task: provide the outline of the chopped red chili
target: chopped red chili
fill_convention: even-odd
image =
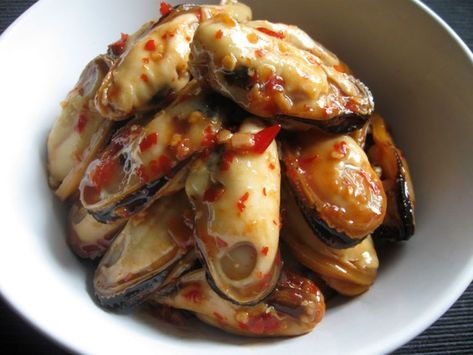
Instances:
[[[172,6],[168,3],[164,1],[163,0],[160,4],[160,12],[163,17],[172,11]]]
[[[338,71],[339,72],[344,73],[346,72],[344,66],[342,65],[334,65],[334,69]]]
[[[224,248],[228,246],[228,243],[221,239],[222,238],[217,237],[215,238],[216,242],[218,248]]]
[[[281,129],[281,125],[277,124],[272,126],[264,128],[264,129],[253,135],[255,144],[252,150],[254,153],[261,154],[265,152],[268,147],[277,135]]]
[[[226,323],[224,318],[221,314],[217,312],[213,312],[213,314],[218,322],[221,324],[225,324]]]
[[[223,194],[225,190],[223,184],[217,182],[212,184],[211,185],[205,192],[203,197],[203,201],[212,203],[218,200]]]
[[[263,246],[265,247],[262,247],[261,252],[263,255],[267,256],[268,252],[269,252],[269,248],[267,246]]]
[[[284,33],[280,31],[278,32],[273,31],[269,29],[262,27],[258,27],[257,30],[261,32],[266,34],[267,35],[281,39],[284,39],[285,37]]]
[[[237,207],[241,214],[243,212],[246,207],[245,202],[248,200],[249,196],[249,192],[246,192],[245,194],[241,196],[237,203]]]
[[[263,195],[266,196],[267,196],[267,192],[265,186],[262,191],[263,191]]]
[[[230,167],[233,162],[235,157],[235,153],[232,151],[231,151],[228,150],[223,153],[221,164],[221,169],[222,171],[226,171],[230,169]]]
[[[357,106],[356,102],[352,99],[350,98],[346,104],[345,107],[352,112],[357,112]]]
[[[124,33],[121,33],[121,39],[111,44],[109,47],[112,52],[115,56],[120,56],[125,50],[129,35]]]
[[[183,297],[187,300],[194,303],[201,303],[203,299],[203,295],[199,285],[198,284],[196,285],[183,293]]]
[[[110,159],[105,159],[107,160],[100,161],[92,172],[90,177],[92,182],[96,187],[100,188],[112,180],[118,170],[118,165],[114,160]]]
[[[270,170],[273,170],[277,167],[272,163],[273,162],[269,163],[268,167],[269,167]]]
[[[147,150],[157,143],[158,137],[158,133],[156,132],[154,133],[149,134],[141,140],[139,147],[140,147],[140,151],[143,152]]]
[[[150,60],[148,57],[144,57],[143,59],[142,57],[142,62],[145,64],[149,64]]]
[[[147,41],[144,47],[145,50],[150,51],[155,51],[156,49],[156,45],[154,40],[152,39],[151,39]]]
[[[346,142],[344,141],[339,142],[335,143],[333,147],[335,151],[336,151],[344,156],[347,154],[348,150],[347,151],[348,146]]]
[[[87,124],[88,120],[87,115],[86,117],[85,113],[81,112],[79,115],[79,118],[74,128],[75,131],[80,134],[83,132]]]
[[[215,143],[216,139],[216,135],[211,126],[207,126],[204,131],[204,136],[201,143],[202,147],[207,148],[211,146]]]
[[[147,75],[146,74],[142,74],[140,77],[142,81],[143,80],[144,82],[148,82],[149,80]]]
[[[218,30],[215,34],[215,38],[217,39],[221,39],[223,35],[223,32],[220,30]]]
[[[264,56],[264,51],[262,49],[259,49],[255,50],[255,55],[260,58],[263,58]]]

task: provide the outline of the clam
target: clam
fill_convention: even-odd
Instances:
[[[287,180],[306,219],[316,235],[324,241],[329,246],[340,248],[346,248],[359,243],[382,223],[386,212],[386,198],[381,181],[371,166],[365,153],[362,149],[351,137],[344,135],[332,136],[317,130],[313,130],[287,137],[283,143],[282,153]]]
[[[95,109],[94,102],[94,96],[104,77],[109,70],[112,61],[106,56],[100,55],[92,60],[84,69],[76,85],[69,93],[61,105],[62,109],[49,134],[47,142],[49,183],[60,199],[64,200],[75,192],[88,165],[95,157],[103,147],[109,137],[112,127],[112,122],[103,119]]]
[[[373,165],[380,167],[382,172],[381,177],[382,183],[387,196],[387,209],[386,216],[382,224],[373,234],[374,238],[379,238],[396,241],[408,240],[414,234],[415,228],[415,198],[413,186],[407,162],[402,153],[395,145],[391,136],[382,117],[375,113],[371,119],[371,132],[373,144],[368,150],[368,156]]]
[[[192,79],[188,70],[188,62],[190,51],[190,43],[201,20],[222,13],[230,13],[245,20],[251,18],[251,10],[243,4],[228,4],[230,5],[210,6],[182,5],[172,10],[165,16],[154,24],[150,23],[139,29],[138,34],[129,38],[124,35],[121,40],[111,45],[111,51],[117,48],[122,52],[105,78],[96,95],[96,105],[98,110],[103,116],[113,120],[124,120],[134,113],[162,106],[178,93]]]
[[[179,95],[169,107],[159,112],[146,124],[130,124],[116,134],[109,145],[99,157],[90,164],[80,186],[81,200],[85,208],[98,220],[105,223],[122,218],[127,218],[140,211],[162,195],[169,194],[181,188],[186,174],[185,166],[196,153],[209,148],[215,143],[215,138],[221,126],[222,110],[230,107],[227,103],[221,105],[221,97],[198,86],[192,81]]]
[[[206,280],[205,271],[201,269],[186,274],[181,277],[171,291],[151,296],[149,300],[154,304],[165,305],[194,312],[197,317],[204,322],[228,332],[248,336],[295,336],[310,332],[321,320],[325,311],[325,305],[323,295],[310,280],[284,270],[274,291],[263,301],[253,306],[239,306],[220,297],[210,286]]]
[[[69,212],[68,221],[68,228],[67,239],[68,243],[75,254],[83,258],[87,258],[94,259],[102,256],[107,250],[114,238],[124,225],[126,221],[120,220],[107,224],[97,222],[86,210],[81,204],[78,199],[72,206]]]
[[[178,194],[160,199],[146,210],[131,218],[121,232],[115,239],[100,262],[95,272],[94,285],[95,293],[100,303],[106,307],[116,307],[123,308],[135,305],[166,282],[177,277],[189,267],[189,263],[179,263],[186,255],[193,252],[192,227],[188,224],[192,222],[192,212],[185,193],[182,191]]]
[[[195,209],[195,230],[196,245],[199,250],[208,273],[208,279],[211,286],[219,295],[237,304],[246,305],[258,303],[272,291],[279,276],[280,262],[278,247],[280,222],[279,210],[280,206],[280,169],[273,128],[265,126],[255,119],[244,120],[238,133],[220,150],[212,153],[202,161],[198,161],[192,169],[186,182],[186,191]],[[265,141],[264,145],[254,145],[255,141]],[[238,149],[235,148],[237,141],[241,141]],[[247,138],[247,145],[242,142]]]
[[[366,237],[362,242],[350,248],[342,249],[336,249],[328,246],[317,237],[305,220],[294,199],[290,194],[286,194],[286,212],[282,232],[283,239],[298,261],[316,273],[332,288],[344,295],[353,296],[363,293],[374,283],[379,263],[377,255],[371,236]]]
[[[222,16],[216,16],[202,23],[196,31],[191,47],[190,70],[193,76],[222,94],[227,96],[251,113],[264,118],[278,118],[288,121],[295,121],[313,125],[331,132],[347,132],[363,126],[374,107],[372,96],[367,87],[350,74],[339,71],[333,66],[325,64],[323,60],[309,51],[298,48],[288,42],[249,26]]]

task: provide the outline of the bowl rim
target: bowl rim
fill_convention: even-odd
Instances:
[[[391,352],[412,340],[433,324],[437,320],[458,300],[468,287],[473,280],[473,254],[468,262],[460,273],[456,277],[455,281],[449,285],[449,297],[445,297],[438,301],[430,308],[429,312],[425,312],[422,316],[411,321],[403,330],[393,334],[385,340],[375,343],[370,347],[365,349],[366,353],[374,354]],[[26,310],[22,309],[20,305],[16,303],[13,297],[8,297],[0,287],[0,297],[18,316],[42,335],[55,344],[60,347],[72,351],[81,351],[80,342],[74,342],[63,339],[51,329],[47,329],[43,327],[44,319],[36,319],[29,316]],[[438,24],[460,48],[468,60],[473,66],[473,53],[459,35],[433,10],[420,0],[408,0]],[[38,0],[9,25],[0,36],[0,53],[4,44],[15,32],[17,28],[34,16],[38,8],[48,2],[47,0]]]

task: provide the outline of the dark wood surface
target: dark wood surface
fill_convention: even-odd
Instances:
[[[443,316],[424,332],[395,352],[395,354],[456,353],[473,354],[473,283],[455,304]],[[16,314],[4,301],[0,299],[0,353],[35,353],[56,354],[69,353],[66,349],[45,336]],[[424,0],[424,2],[449,24],[455,30],[472,51],[473,45],[473,0]],[[12,22],[36,1],[28,0],[0,0],[0,34],[4,31]]]

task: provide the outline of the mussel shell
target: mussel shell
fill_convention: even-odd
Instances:
[[[234,334],[257,337],[278,336],[295,336],[309,332],[320,322],[325,312],[325,305],[323,296],[315,284],[305,278],[287,271],[283,272],[274,291],[263,301],[253,306],[245,306],[237,305],[223,298],[206,282],[205,271],[201,269],[183,275],[174,286],[170,288],[168,293],[164,294],[160,293],[152,295],[149,300],[152,304],[165,305],[193,312],[201,320],[213,326]]]
[[[279,236],[280,170],[276,144],[274,140],[262,154],[238,152],[229,147],[214,152],[193,167],[186,183],[186,191],[194,207],[196,216],[195,227],[196,244],[207,272],[208,283],[220,296],[240,305],[250,305],[258,303],[272,291],[278,279],[281,265],[278,247]],[[244,121],[238,132],[244,134],[255,134],[266,127],[254,119]]]
[[[101,305],[111,308],[128,308],[140,302],[147,296],[165,283],[170,282],[169,278],[176,278],[193,264],[189,262],[183,263],[179,262],[189,253],[193,254],[192,230],[185,222],[184,216],[192,211],[184,192],[175,195],[160,199],[146,210],[130,219],[121,233],[117,236],[100,262],[95,273],[94,284],[95,293]]]
[[[336,71],[335,66],[325,65],[321,59],[309,51],[301,49],[249,26],[235,22],[230,24],[224,19],[216,17],[201,24],[197,30],[191,46],[190,70],[194,77],[210,86],[215,90],[230,98],[252,114],[265,118],[301,121],[316,126],[329,132],[346,132],[362,127],[374,109],[373,95],[365,85],[348,73]]]
[[[319,131],[313,130],[286,137],[283,141],[282,148],[285,176],[289,186],[307,222],[313,230],[315,235],[328,245],[335,248],[346,248],[351,247],[359,243],[382,223],[386,212],[386,197],[380,179],[372,168],[365,153],[350,136],[331,136]]]
[[[415,198],[412,180],[406,160],[403,156],[401,151],[396,147],[383,119],[377,114],[373,114],[371,121],[372,146],[368,148],[368,155],[373,164],[381,167],[382,171],[381,179],[384,185],[388,199],[387,213],[382,225],[373,233],[373,237],[393,241],[404,241],[409,239],[415,232]]]

